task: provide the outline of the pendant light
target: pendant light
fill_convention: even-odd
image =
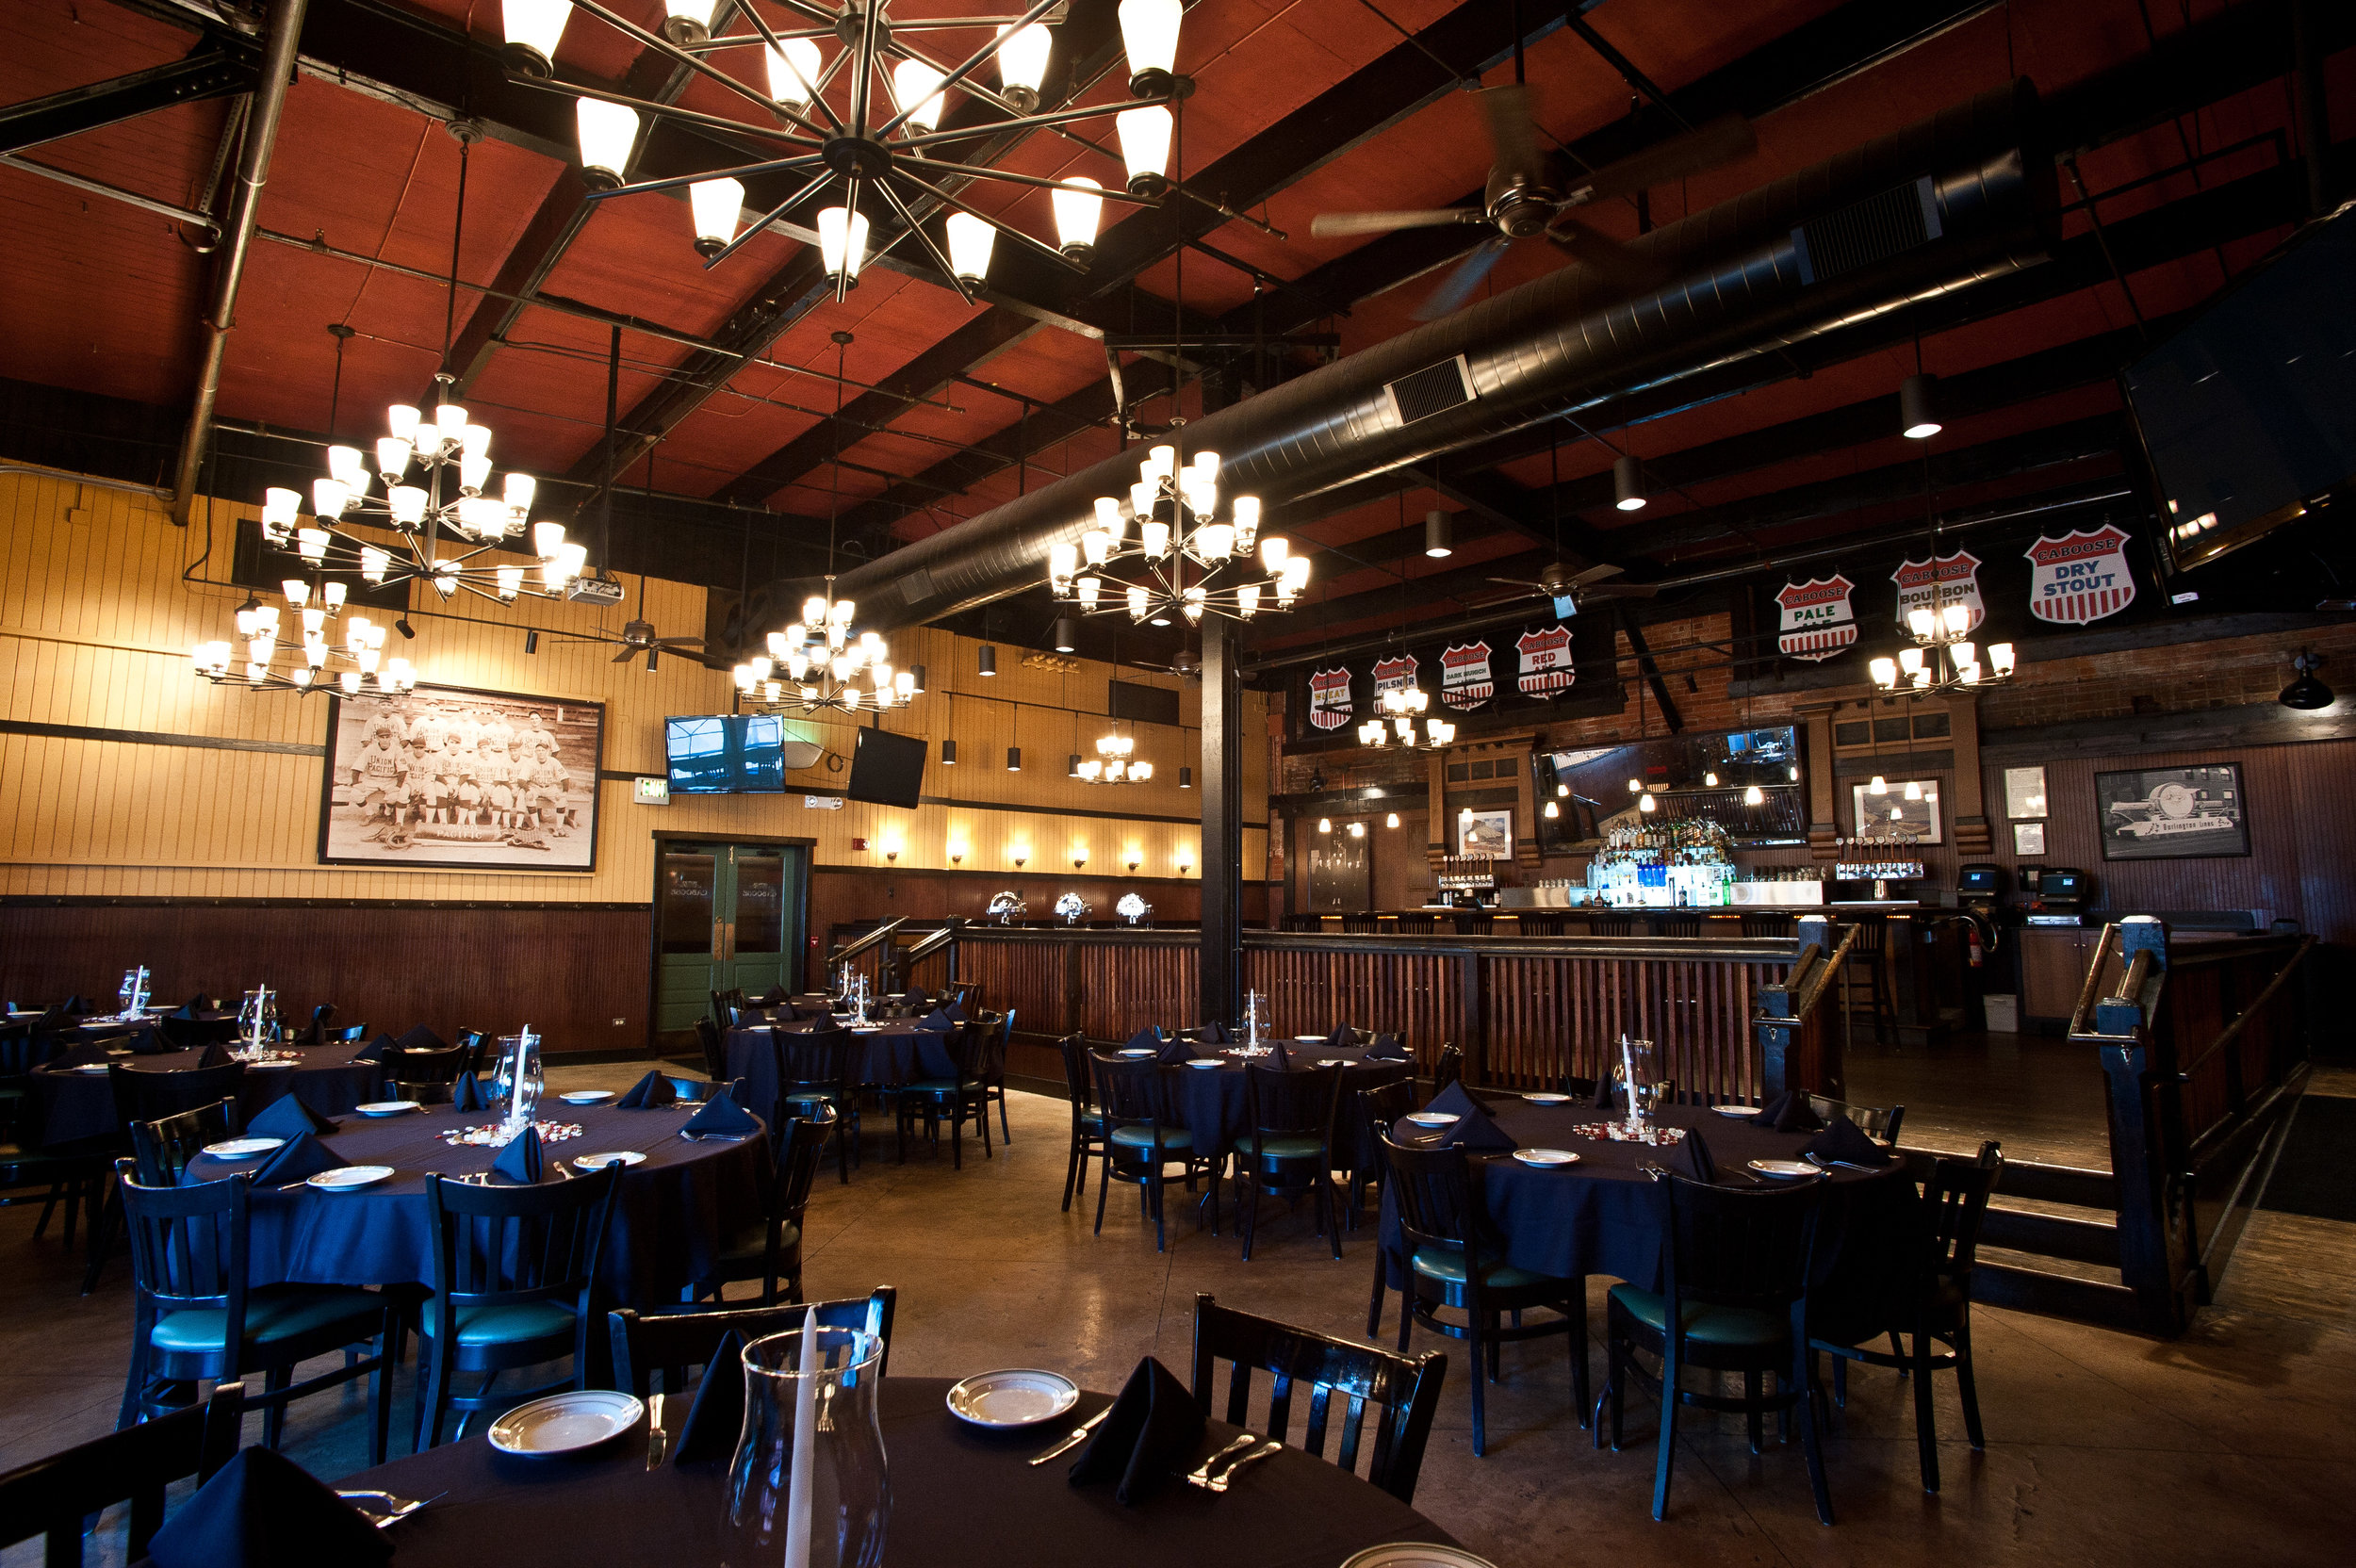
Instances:
[[[1614,461],[1613,477],[1616,508],[1624,513],[1642,510],[1648,502],[1643,485],[1641,464],[1634,454],[1624,454]]]
[[[1904,796],[1907,801],[1921,801],[1925,797],[1920,781],[1908,780],[1904,789]]]
[[[1170,188],[1168,174],[1174,122],[1170,110],[1158,105],[1123,110],[1115,116],[1116,130],[1127,173],[1127,189],[1139,196],[1159,197]]]
[[[1317,826],[1317,831],[1321,834],[1329,834],[1332,826],[1330,819],[1321,817],[1318,821]]]
[[[1943,428],[1936,414],[1936,376],[1919,371],[1902,381],[1899,392],[1902,433],[1908,439],[1924,440],[1940,433]]]
[[[985,285],[994,247],[995,230],[983,219],[957,211],[947,218],[945,227],[952,270],[958,280],[973,287]]]
[[[619,188],[639,131],[639,114],[629,106],[585,98],[577,101],[577,126],[582,168],[582,183],[594,191]]]
[[[544,80],[553,77],[553,57],[572,9],[569,0],[503,0],[502,18],[505,45],[501,52],[504,62],[520,74]]]
[[[1131,72],[1129,86],[1134,96],[1159,96],[1170,89],[1184,8],[1183,0],[1120,0],[1118,23]]]
[[[1399,819],[1397,812],[1386,813],[1385,827],[1389,829],[1397,829],[1399,825]]]
[[[936,129],[941,110],[945,74],[927,62],[918,59],[903,59],[894,67],[892,78],[893,93],[905,116],[905,127],[918,135]]]
[[[1073,175],[1050,194],[1060,253],[1074,261],[1085,262],[1092,256],[1101,218],[1104,198],[1094,192],[1102,189],[1100,183],[1087,176]]]
[[[823,264],[828,283],[843,288],[856,286],[866,252],[870,224],[865,213],[852,214],[843,206],[831,206],[819,211],[817,224]]]
[[[729,176],[692,183],[689,188],[691,214],[695,232],[694,245],[698,253],[708,257],[718,254],[735,237],[745,194],[742,182]]]
[[[1435,509],[1427,513],[1425,519],[1425,535],[1424,553],[1428,558],[1444,559],[1452,555],[1452,515],[1445,511]]]
[[[771,99],[797,109],[809,104],[814,95],[813,85],[823,72],[823,59],[817,45],[808,39],[786,39],[765,49],[766,72]]]
[[[1041,90],[1053,44],[1051,30],[1043,24],[1034,23],[1023,25],[1004,24],[999,28],[995,56],[999,74],[1001,95],[1025,115],[1036,110],[1041,102]]]

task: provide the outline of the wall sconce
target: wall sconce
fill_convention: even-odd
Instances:
[[[1139,868],[1140,862],[1135,858],[1131,858],[1126,863],[1126,868],[1133,875]]]
[[[1085,844],[1072,848],[1072,863],[1075,870],[1083,869],[1088,858],[1088,852]]]
[[[948,854],[953,865],[959,865],[967,851],[967,845],[961,841],[952,841],[948,846]]]
[[[886,844],[884,851],[887,861],[896,863],[897,857],[901,847],[895,842]]]
[[[1177,868],[1181,875],[1190,874],[1193,869],[1190,853],[1183,850],[1179,854],[1176,860]]]
[[[1030,847],[1026,844],[1012,845],[1011,854],[1012,864],[1020,870],[1026,865]]]

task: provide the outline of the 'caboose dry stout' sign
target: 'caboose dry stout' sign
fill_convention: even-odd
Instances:
[[[2133,602],[2136,588],[2123,550],[2128,535],[2108,522],[2093,531],[2074,531],[2062,538],[2041,537],[2024,552],[2034,564],[2029,590],[2031,613],[2042,621],[2081,626],[2117,613]]]

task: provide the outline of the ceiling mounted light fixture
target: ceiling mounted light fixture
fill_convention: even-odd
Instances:
[[[191,647],[191,673],[213,683],[260,691],[333,691],[344,696],[392,696],[415,688],[416,673],[408,659],[383,654],[389,628],[358,613],[336,627],[346,602],[343,582],[330,580],[317,596],[304,580],[289,579],[282,586],[286,620],[278,605],[266,605],[253,595],[234,612],[235,642],[215,639]]]
[[[1257,496],[1234,496],[1221,506],[1219,453],[1205,449],[1185,462],[1175,442],[1151,447],[1126,497],[1096,498],[1093,520],[1076,543],[1059,540],[1049,547],[1048,580],[1055,597],[1084,614],[1125,612],[1133,623],[1166,625],[1173,609],[1194,627],[1208,613],[1243,621],[1254,619],[1268,599],[1276,610],[1288,610],[1309,580],[1309,559],[1292,554],[1286,538],[1260,535],[1261,506]]]
[[[1939,433],[1943,427],[1936,413],[1937,376],[1918,372],[1902,380],[1899,391],[1901,431],[1909,439],[1923,440]]]
[[[833,6],[789,0],[784,31],[749,6],[665,0],[660,31],[651,31],[597,0],[502,0],[503,62],[514,77],[577,97],[583,178],[597,200],[734,178],[754,188],[761,216],[714,245],[699,214],[695,246],[712,268],[775,226],[819,237],[837,301],[854,286],[871,247],[918,252],[970,305],[989,251],[945,255],[934,211],[963,216],[1078,271],[1089,265],[1106,200],[1154,206],[1170,190],[1174,105],[1192,86],[1174,71],[1182,0],[1124,0],[1119,13],[1132,86],[1129,103],[1045,105],[1042,96],[1066,0],[1032,0],[1016,14],[897,14],[899,0]],[[733,114],[575,86],[558,80],[553,58],[573,8],[757,112]],[[1128,167],[1128,189],[1109,192],[1087,177],[1051,178],[959,159],[990,140],[1010,148],[1034,130],[1096,150],[1081,122],[1113,117]],[[705,135],[716,127],[761,146],[731,165],[679,175],[630,179],[630,155],[646,129],[665,119]],[[1050,190],[1056,237],[1049,244],[993,215],[980,186]],[[761,62],[758,81],[741,78],[721,66],[744,53]],[[1072,78],[1074,96],[1095,78]]]
[[[1381,697],[1381,711],[1357,727],[1357,735],[1362,744],[1375,749],[1394,745],[1406,749],[1438,749],[1452,743],[1457,731],[1453,722],[1426,716],[1430,702],[1429,694],[1420,687],[1403,687],[1385,691]],[[1424,728],[1418,732],[1415,722],[1420,718]]]
[[[1612,468],[1616,508],[1624,513],[1642,510],[1648,502],[1644,490],[1641,465],[1638,458],[1632,454],[1623,454],[1615,460]]]
[[[1452,515],[1445,511],[1436,509],[1428,512],[1424,521],[1425,541],[1423,553],[1429,558],[1443,559],[1452,555]]]

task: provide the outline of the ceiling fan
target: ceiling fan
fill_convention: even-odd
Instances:
[[[1535,579],[1490,577],[1487,581],[1524,591],[1488,602],[1506,605],[1529,597],[1570,598],[1577,607],[1594,599],[1654,597],[1661,591],[1658,583],[1610,581],[1625,573],[1625,567],[1603,562],[1575,572],[1565,564],[1558,561],[1546,565]]]
[[[1311,223],[1312,234],[1327,237],[1386,232],[1410,227],[1472,224],[1493,225],[1498,232],[1464,258],[1414,314],[1418,320],[1432,320],[1460,309],[1514,240],[1542,237],[1605,280],[1630,289],[1658,280],[1661,270],[1654,263],[1571,215],[1577,208],[1738,160],[1755,148],[1749,122],[1739,115],[1725,116],[1589,173],[1565,175],[1540,146],[1526,85],[1519,81],[1478,91],[1495,157],[1481,206],[1317,214]]]
[[[727,670],[733,666],[699,651],[706,644],[702,637],[658,637],[652,622],[635,617],[624,624],[618,634],[599,631],[554,634],[557,641],[613,644],[619,649],[611,662],[619,665],[642,655],[672,652],[714,669]],[[642,572],[639,593],[640,610],[644,613],[646,578]]]

